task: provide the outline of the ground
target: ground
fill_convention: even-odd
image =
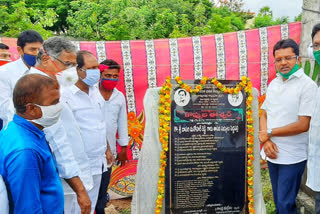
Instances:
[[[111,200],[107,205],[107,207],[109,207],[113,205],[116,211],[120,214],[130,214],[131,212],[131,202],[132,198],[124,198],[126,199]],[[105,213],[107,214],[107,212]]]

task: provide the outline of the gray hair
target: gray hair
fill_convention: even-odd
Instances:
[[[59,58],[62,52],[64,51],[69,53],[74,52],[76,52],[76,48],[72,43],[72,42],[62,37],[54,37],[50,38],[43,43],[43,48],[40,49],[38,54],[37,57],[37,63],[38,65],[41,64],[41,59],[45,52],[50,56],[52,57]]]

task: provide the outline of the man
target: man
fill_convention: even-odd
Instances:
[[[122,167],[128,159],[127,155],[128,135],[127,118],[126,103],[124,95],[120,91],[115,88],[119,80],[120,66],[118,63],[110,59],[108,59],[100,63],[100,69],[101,75],[99,87],[100,92],[103,97],[105,101],[104,106],[104,113],[106,125],[106,129],[108,145],[107,153],[106,154],[108,162],[108,171],[103,173],[102,176],[98,199],[96,207],[96,214],[104,214],[104,209],[108,200],[108,196],[107,191],[110,180],[111,173],[113,164],[115,160],[114,156],[118,157],[115,159],[120,162]],[[116,143],[116,138],[117,132],[119,137],[118,142],[121,147],[121,150],[117,156]]]
[[[179,95],[179,99],[180,103],[184,104],[186,100],[186,95],[187,95],[185,90],[179,90],[178,95]]]
[[[100,76],[99,65],[96,59],[91,52],[85,51],[79,51],[77,54],[77,68],[78,80],[75,84],[63,91],[61,101],[67,104],[72,112],[80,132],[86,155],[89,159],[89,164],[93,180],[93,188],[87,192],[92,203],[91,212],[93,214],[97,200],[101,179],[101,174],[107,170],[107,166],[105,154],[106,150],[106,129],[103,112],[102,113],[104,101],[97,87],[95,87],[99,80]],[[74,213],[79,213],[79,206],[74,203]],[[75,201],[72,195],[66,196],[66,201]]]
[[[9,51],[9,47],[6,45],[2,43],[0,43],[0,66],[4,65],[10,62],[11,60],[11,55]],[[3,122],[1,118],[0,121],[0,131],[2,128]]]
[[[30,67],[34,66],[36,62],[36,57],[39,51],[42,46],[43,40],[39,33],[32,30],[28,30],[23,32],[18,36],[17,43],[17,50],[20,55],[20,59],[0,67],[0,117],[3,121],[3,125],[5,125],[11,120],[14,113],[14,109],[12,101],[12,92],[15,85],[16,81],[30,69]]]
[[[277,73],[277,77],[271,81],[267,91],[266,98],[261,108],[262,112],[260,120],[260,127],[259,138],[262,145],[263,143],[262,156],[267,157],[268,165],[276,208],[276,213],[285,214],[292,214],[297,213],[296,202],[296,197],[300,187],[301,179],[306,163],[307,158],[308,136],[309,125],[314,106],[314,99],[317,87],[315,83],[304,73],[303,68],[299,69],[300,58],[299,55],[299,48],[296,42],[291,39],[278,41],[275,45],[273,51]]]
[[[316,192],[315,205],[316,214],[320,214],[320,164],[319,166],[320,160],[320,104],[319,100],[320,92],[320,88],[318,88],[316,99],[316,103],[315,110],[312,117],[310,124],[309,145],[307,172],[307,181],[306,185]],[[314,26],[311,34],[313,51],[316,62],[320,67],[320,22]]]
[[[61,113],[61,105],[59,101],[60,96],[59,91],[59,85],[51,78],[37,74],[23,76],[17,83],[13,92],[13,101],[16,112],[12,121],[8,125],[0,134],[0,172],[6,184],[10,201],[10,212],[18,214],[26,213],[30,214],[35,213],[42,213],[63,214],[63,189],[57,171],[55,160],[46,141],[44,134],[42,130],[47,126],[51,125],[58,121]]]
[[[73,195],[76,199],[81,209],[81,213],[90,213],[91,207],[91,203],[86,190],[90,190],[92,187],[92,176],[89,167],[88,159],[80,145],[83,145],[79,131],[73,117],[72,113],[69,108],[65,103],[61,102],[62,106],[62,111],[61,120],[56,123],[56,124],[46,128],[44,130],[47,139],[57,160],[59,172],[63,186],[65,198],[68,198],[67,195]],[[68,69],[76,66],[76,57],[75,46],[69,41],[61,37],[54,37],[47,40],[43,43],[43,47],[39,52],[37,59],[37,63],[34,67],[30,69],[29,73],[36,73],[49,76],[53,79],[57,79],[60,80],[58,75],[63,75],[64,70]],[[64,212],[67,214],[71,212],[73,202],[66,200]]]
[[[9,47],[6,45],[2,43],[0,43],[0,66],[1,66],[5,64],[6,64],[11,61],[11,53],[9,51]]]

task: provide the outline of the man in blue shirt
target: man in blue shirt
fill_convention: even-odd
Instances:
[[[20,78],[15,87],[13,93],[13,101],[16,112],[12,121],[0,133],[0,173],[6,185],[8,193],[10,212],[16,214],[25,213],[32,214],[36,213],[59,214],[63,213],[64,200],[63,189],[58,174],[55,160],[47,143],[42,129],[52,125],[58,121],[61,113],[59,86],[57,82],[51,78],[40,74],[29,74]]]

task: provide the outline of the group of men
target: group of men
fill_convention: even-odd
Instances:
[[[95,56],[89,51],[77,51],[74,45],[69,41],[61,37],[53,37],[45,41],[37,31],[28,30],[21,33],[17,40],[17,49],[21,58],[0,67],[0,117],[3,121],[4,127],[0,134],[0,174],[2,178],[0,182],[0,201],[1,213],[55,213],[59,214],[80,213],[87,214],[92,213],[103,214],[107,201],[107,190],[111,172],[111,166],[117,161],[123,166],[127,160],[126,148],[128,143],[127,116],[124,95],[115,88],[119,80],[120,64],[110,59],[104,61],[99,64]],[[65,77],[62,73],[71,68],[77,73],[78,79],[74,84],[68,87],[63,85]],[[116,146],[116,140],[122,148],[121,152],[117,155]],[[119,137],[116,139],[117,132]]]
[[[261,108],[262,112],[260,119],[260,125],[259,138],[263,148],[261,152],[262,157],[267,159],[273,192],[274,200],[277,214],[297,214],[296,199],[301,184],[302,176],[307,163],[307,185],[316,192],[316,213],[320,214],[320,107],[320,90],[312,79],[305,74],[303,68],[299,67],[301,58],[299,55],[299,48],[297,43],[291,39],[282,40],[275,44],[273,51],[277,73],[276,79],[272,80],[268,87],[265,100]],[[320,66],[320,23],[313,27],[312,34],[312,47],[315,60]]]
[[[126,147],[128,143],[128,136],[125,101],[124,95],[115,88],[119,80],[120,65],[112,60],[105,60],[99,64],[94,55],[87,51],[76,51],[75,46],[69,41],[60,37],[54,37],[44,41],[37,31],[28,30],[21,33],[18,38],[17,43],[20,59],[0,67],[0,117],[3,121],[4,128],[0,133],[0,192],[0,202],[1,212],[10,213],[86,213],[103,213],[107,198],[106,193],[112,165],[115,161],[116,141],[123,147],[116,158],[123,166],[127,160]],[[316,84],[304,72],[299,66],[300,60],[298,44],[290,38],[276,43],[273,50],[277,77],[269,84],[260,120],[259,138],[263,148],[260,154],[267,159],[277,214],[297,214],[296,199],[305,167],[308,163],[308,176],[307,185],[316,192],[316,213],[320,213],[320,100],[315,99],[320,95]],[[312,46],[316,63],[320,64],[320,24],[316,24],[312,32]],[[63,72],[68,69],[76,69],[78,80],[69,87],[64,87],[61,83],[64,77]],[[10,60],[10,55],[7,51],[0,52]],[[115,139],[118,132],[119,139]]]

